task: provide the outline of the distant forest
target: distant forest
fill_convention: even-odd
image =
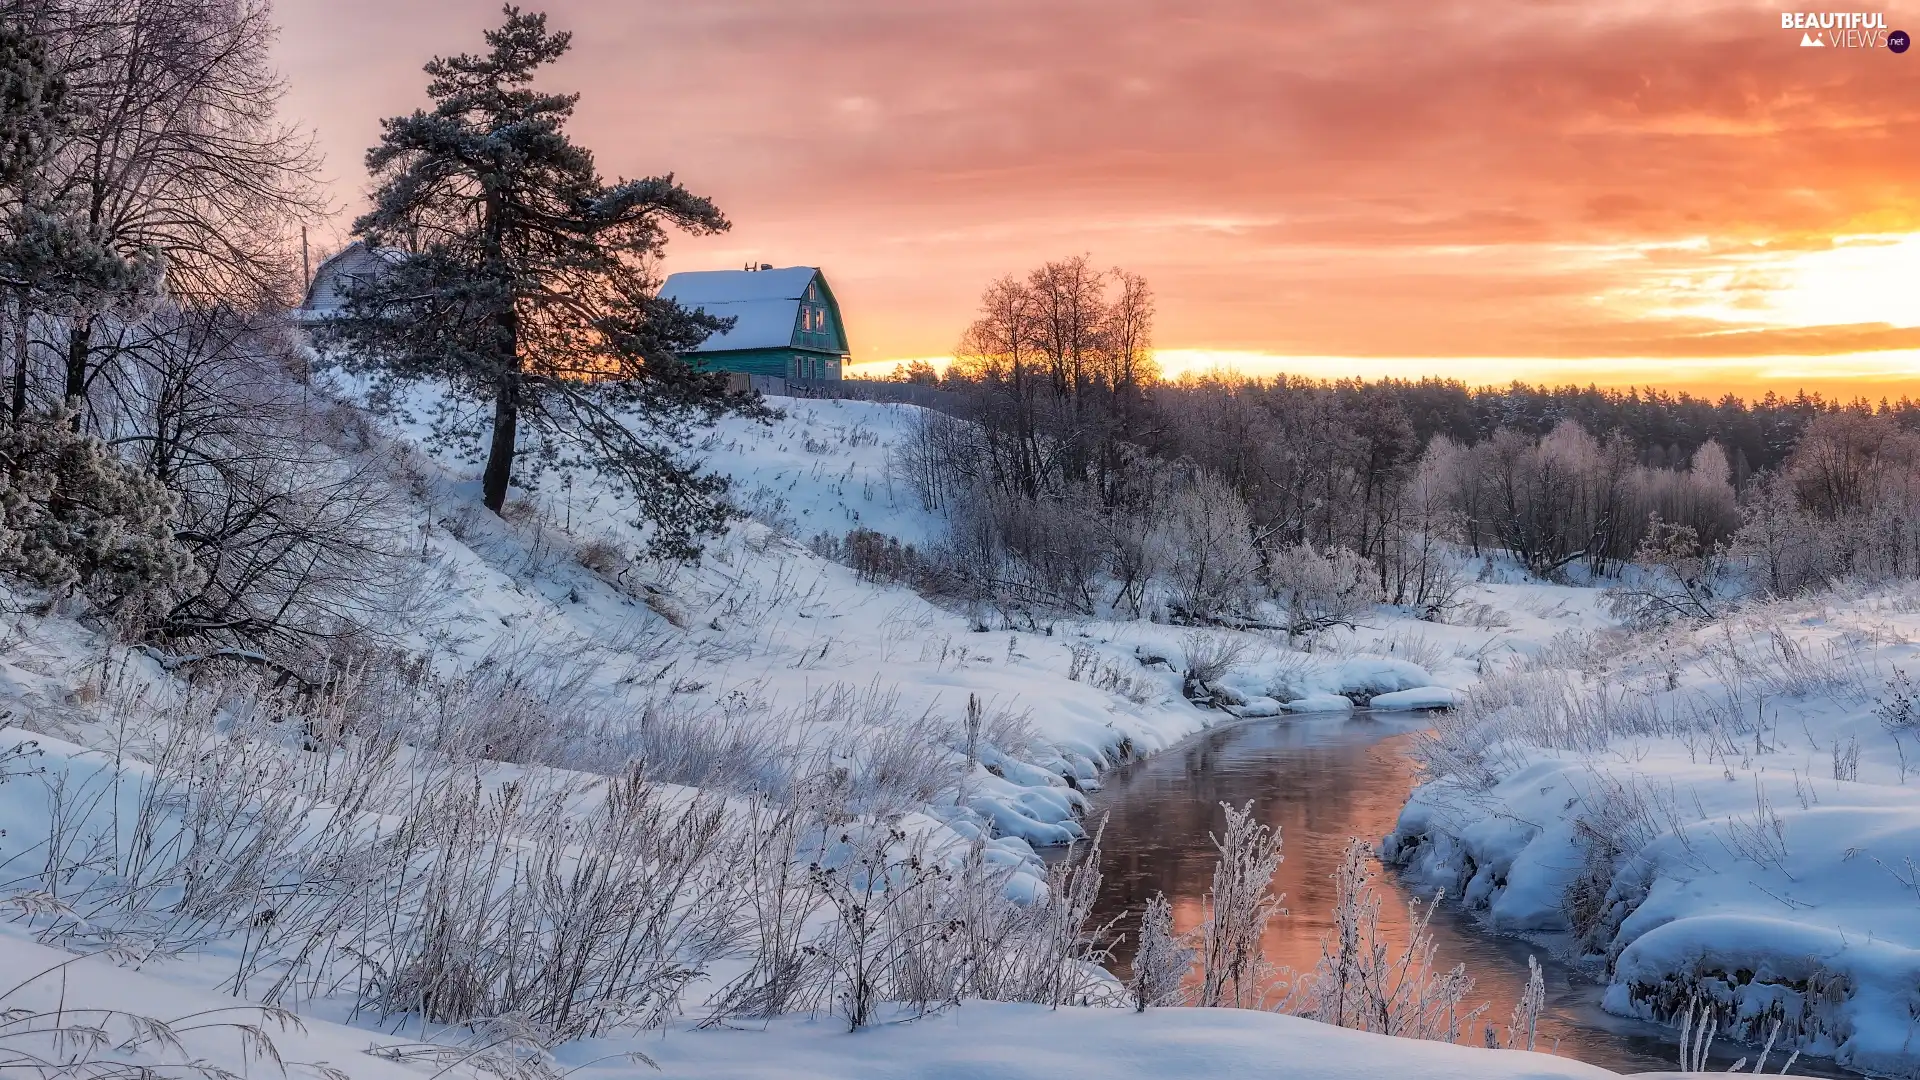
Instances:
[[[1809,423],[1818,415],[1844,413],[1886,417],[1903,430],[1920,433],[1920,404],[1909,397],[1841,400],[1802,390],[1789,397],[1772,391],[1750,400],[1728,392],[1716,400],[1651,387],[1619,389],[1569,385],[1552,387],[1516,381],[1506,386],[1474,386],[1453,378],[1324,380],[1283,374],[1261,381],[1234,375],[1195,375],[1148,385],[1143,397],[1177,398],[1183,391],[1216,390],[1226,383],[1238,383],[1240,392],[1271,398],[1274,404],[1304,396],[1331,396],[1358,418],[1383,406],[1403,416],[1420,446],[1439,433],[1467,446],[1487,440],[1504,427],[1539,437],[1568,419],[1600,438],[1622,434],[1638,452],[1640,464],[1652,467],[1684,466],[1701,444],[1714,440],[1726,449],[1736,488],[1754,474],[1778,468],[1791,453]],[[945,383],[931,365],[918,360],[896,375],[896,380],[931,386],[958,386],[965,378]]]
[[[1620,432],[1640,451],[1641,464],[1656,467],[1683,466],[1701,444],[1713,439],[1727,450],[1737,487],[1755,472],[1774,470],[1786,460],[1809,423],[1817,416],[1842,412],[1885,416],[1905,430],[1920,432],[1920,403],[1904,397],[1895,403],[1884,398],[1876,405],[1861,397],[1845,402],[1802,391],[1789,398],[1771,392],[1750,401],[1729,393],[1715,401],[1654,388],[1620,390],[1573,386],[1549,387],[1516,382],[1506,387],[1471,387],[1458,380],[1436,379],[1326,382],[1284,376],[1276,380],[1278,392],[1297,387],[1357,398],[1380,396],[1400,407],[1422,445],[1437,433],[1467,444],[1483,441],[1503,427],[1542,436],[1567,419],[1602,439]]]

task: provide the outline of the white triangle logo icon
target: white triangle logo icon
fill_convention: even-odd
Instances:
[[[1801,43],[1801,47],[1824,47],[1824,42],[1818,39],[1813,38],[1810,34],[1803,32],[1803,39]]]

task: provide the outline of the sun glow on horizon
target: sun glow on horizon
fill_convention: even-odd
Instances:
[[[1369,357],[1289,355],[1242,349],[1169,348],[1155,351],[1166,380],[1221,371],[1266,379],[1282,374],[1320,380],[1355,378],[1364,380],[1437,378],[1460,381],[1473,386],[1503,386],[1516,381],[1538,385],[1596,385],[1606,388],[1651,387],[1714,396],[1728,391],[1749,398],[1773,391],[1786,396],[1803,390],[1841,398],[1920,396],[1920,349],[1890,350],[1849,354],[1706,358]],[[848,377],[884,378],[920,359],[944,372],[951,357],[916,357],[848,365]]]

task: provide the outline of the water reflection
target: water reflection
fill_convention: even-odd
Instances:
[[[1157,891],[1167,894],[1181,930],[1197,925],[1217,855],[1208,835],[1225,827],[1220,804],[1254,802],[1260,819],[1283,830],[1285,860],[1274,880],[1290,912],[1271,924],[1263,943],[1272,964],[1306,970],[1317,962],[1333,905],[1333,875],[1349,835],[1376,842],[1390,830],[1415,779],[1406,751],[1419,723],[1362,713],[1347,717],[1256,722],[1219,729],[1110,777],[1095,799],[1095,814],[1109,814],[1104,850],[1102,891],[1096,915],[1102,920],[1138,912]],[[1677,1053],[1661,1028],[1607,1015],[1598,1008],[1599,988],[1543,956],[1549,1000],[1538,1047],[1623,1072],[1672,1069]],[[1476,982],[1473,1000],[1491,1003],[1484,1018],[1503,1028],[1527,977],[1528,943],[1482,933],[1464,914],[1444,905],[1431,923],[1441,968],[1464,962]],[[1382,927],[1397,947],[1407,940],[1409,886],[1390,872],[1379,876]],[[1854,1076],[1802,1058],[1795,1072],[1823,1076]],[[1722,1044],[1726,1064],[1751,1050]],[[1130,958],[1130,941],[1117,950],[1122,964]],[[1769,1072],[1785,1061],[1776,1053]],[[1131,936],[1130,920],[1120,925]]]

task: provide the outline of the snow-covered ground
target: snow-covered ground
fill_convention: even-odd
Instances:
[[[1708,627],[1571,639],[1481,683],[1425,750],[1433,771],[1409,804],[1387,846],[1389,854],[1482,910],[1497,929],[1549,935],[1609,980],[1608,1009],[1677,1022],[1694,999],[1712,1002],[1720,1032],[1758,1043],[1780,1023],[1781,1038],[1864,1071],[1920,1075],[1920,751],[1914,730],[1889,731],[1920,710],[1904,673],[1920,668],[1920,593],[1907,586],[1756,606]]]
[[[789,1017],[756,1029],[679,1032],[620,1040],[587,1040],[561,1049],[546,1072],[597,1080],[654,1076],[732,1080],[1048,1080],[1091,1074],[1121,1080],[1210,1080],[1229,1077],[1310,1077],[1316,1080],[1367,1080],[1412,1069],[1430,1080],[1599,1080],[1616,1074],[1566,1059],[1516,1051],[1491,1051],[1393,1039],[1245,1009],[1156,1010],[1142,1016],[1123,1010],[971,1002],[945,1013],[850,1034],[831,1021]],[[7,997],[7,1005],[39,1015],[35,1025],[0,1026],[0,1052],[53,1049],[53,1013],[64,1005],[69,1059],[82,1025],[99,1026],[118,1041],[137,1034],[132,1017],[177,1021],[180,1045],[170,1048],[149,1029],[139,1041],[98,1056],[109,1061],[154,1067],[159,1075],[190,1074],[181,1064],[189,1059],[232,1076],[283,1076],[325,1080],[333,1069],[360,1080],[422,1080],[462,1066],[459,1056],[411,1038],[306,1017],[297,1025],[237,1004],[229,996],[183,988],[160,977],[0,936],[0,971],[24,985]],[[282,1065],[261,1056],[270,1044]]]
[[[665,763],[664,799],[685,806],[706,783],[730,793],[714,762],[829,760],[859,784],[881,785],[911,761],[940,760],[965,773],[900,819],[950,856],[980,838],[992,863],[1018,870],[1010,886],[1032,896],[1044,872],[1032,848],[1081,836],[1077,813],[1107,767],[1240,717],[1346,709],[1369,696],[1376,708],[1427,708],[1485,694],[1486,677],[1596,654],[1572,642],[1608,626],[1593,589],[1483,581],[1450,626],[1382,612],[1363,629],[1321,635],[1308,653],[1253,634],[1068,618],[1014,630],[938,606],[902,587],[868,582],[810,550],[807,540],[864,526],[918,545],[936,541],[944,527],[889,466],[914,407],[856,402],[775,400],[785,415],[768,423],[729,418],[695,450],[708,467],[728,475],[747,514],[692,567],[647,562],[626,501],[589,477],[547,477],[499,518],[479,508],[471,465],[426,447],[423,425],[386,427],[372,445],[391,473],[397,518],[418,523],[408,540],[412,592],[395,612],[390,642],[424,658],[446,679],[477,678],[484,694],[564,697],[543,724],[616,714],[639,722],[561,731],[516,763],[487,766],[486,789],[559,793],[568,823],[591,820],[590,784],[667,737],[708,747]],[[937,1016],[846,1036],[830,1016],[776,1019],[765,1031],[687,1031],[561,1048],[561,1066],[635,1048],[661,1060],[669,1075],[704,1077],[1052,1076],[1089,1067],[1119,1077],[1267,1074],[1341,1077],[1417,1068],[1424,1076],[1605,1076],[1561,1059],[1388,1040],[1267,1014],[1214,1010],[1125,1011],[971,1003]],[[39,740],[30,754],[0,762],[0,865],[25,882],[55,843],[83,852],[91,875],[112,858],[134,866],[125,824],[174,804],[133,798],[115,777],[149,775],[119,757],[146,753],[125,718],[183,693],[156,657],[121,649],[70,618],[24,613],[0,630],[0,751]],[[164,1019],[199,1008],[258,943],[251,938],[172,951],[122,951],[72,965],[74,984]],[[337,814],[330,756],[306,754],[269,766],[239,754],[233,763],[299,794],[248,809],[292,837],[390,828],[407,793],[353,790],[359,817]],[[368,1057],[368,1043],[396,1039],[330,1024],[353,1019],[322,994],[298,1005],[311,1022],[282,1055],[367,1075],[434,1075],[445,1061]],[[1834,829],[1902,828],[1874,725],[1854,709],[1849,729],[1815,730],[1809,741],[1858,734],[1863,789],[1892,793],[1856,804],[1820,788],[1818,810],[1868,815]],[[65,956],[26,940],[58,924],[70,942],[88,934],[38,893],[15,903],[24,916],[0,927],[0,968],[28,974]],[[1764,749],[1750,762],[1710,755],[1699,770],[1770,768],[1759,788],[1786,815],[1779,786],[1796,730],[1769,695]],[[1553,886],[1482,888],[1505,927],[1545,926]],[[1854,951],[1845,972],[1859,981],[1906,977],[1891,940],[1914,941],[1905,922]],[[1893,855],[1902,839],[1842,858],[1867,912],[1898,893],[1867,854]],[[1200,707],[1182,692],[1193,652],[1239,650]],[[1745,914],[1829,897],[1764,876]],[[1621,960],[1621,971],[1655,970],[1660,937],[1635,933],[1652,944]],[[965,718],[972,698],[983,717],[973,764],[964,766]],[[1789,870],[1822,845],[1795,820]],[[239,722],[217,702],[204,716],[214,727]],[[1812,640],[1845,632],[1833,625],[1788,632]],[[424,759],[406,749],[394,768],[411,776]],[[1795,759],[1799,785],[1811,783],[1809,750]],[[1557,764],[1592,771],[1594,759],[1560,755]],[[1437,824],[1428,869],[1443,870]],[[1423,797],[1435,823],[1449,800]],[[1507,787],[1469,805],[1492,807]],[[1513,776],[1531,765],[1512,750]],[[243,998],[271,981],[243,981]]]

